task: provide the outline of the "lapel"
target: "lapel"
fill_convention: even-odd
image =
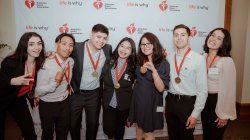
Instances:
[[[88,40],[84,41],[83,43],[79,48],[78,54],[79,58],[79,72],[82,73],[83,69],[84,55],[84,49],[85,51],[84,47],[85,49],[85,44]]]

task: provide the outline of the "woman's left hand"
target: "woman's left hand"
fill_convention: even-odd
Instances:
[[[228,121],[228,119],[222,119],[218,118],[214,121],[217,122],[217,127],[220,128],[221,128],[227,125]]]

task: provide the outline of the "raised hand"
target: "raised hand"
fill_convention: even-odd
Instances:
[[[147,62],[142,66],[145,67],[153,72],[156,70],[153,63],[151,62]]]
[[[55,57],[55,52],[51,51],[47,51],[49,52],[46,52],[46,57],[50,59],[51,59]]]
[[[64,76],[66,69],[65,67],[62,71],[59,71],[56,73],[55,80],[58,84],[60,84]]]
[[[15,86],[22,85],[28,85],[31,83],[29,82],[34,82],[34,79],[29,77],[32,77],[32,73],[28,73],[30,74],[27,74],[17,77],[11,79],[10,84],[13,85],[17,85]]]

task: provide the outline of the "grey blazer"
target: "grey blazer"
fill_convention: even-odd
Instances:
[[[84,52],[85,42],[89,40],[85,40],[84,42],[76,43],[76,45],[75,45],[72,53],[71,56],[74,60],[74,65],[72,74],[71,85],[74,91],[74,93],[79,93],[80,88],[81,76],[82,78],[83,64]],[[111,54],[112,54],[112,46],[108,44],[107,44],[101,49],[103,49],[106,59],[105,63],[109,63]],[[104,78],[103,77],[103,74],[102,73],[100,79]]]

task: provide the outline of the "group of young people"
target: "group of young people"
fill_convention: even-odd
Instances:
[[[125,132],[125,125],[136,125],[136,139],[154,140],[154,130],[164,129],[164,112],[167,124],[169,140],[194,140],[193,133],[199,116],[201,115],[204,140],[221,140],[230,120],[236,119],[235,99],[236,89],[236,72],[233,60],[230,55],[231,47],[231,38],[229,32],[223,28],[216,28],[209,33],[204,44],[204,56],[192,50],[189,44],[191,37],[189,28],[183,24],[175,26],[173,32],[173,40],[175,47],[175,51],[165,56],[163,47],[155,34],[149,32],[142,34],[137,47],[132,38],[124,37],[112,51],[111,45],[107,44],[109,32],[107,27],[102,24],[94,25],[90,34],[90,39],[80,43],[76,43],[74,38],[71,34],[65,33],[59,34],[55,40],[56,52],[45,57],[45,46],[41,36],[33,32],[28,32],[23,34],[14,53],[4,59],[1,65],[0,74],[1,81],[0,86],[0,123],[1,139],[4,139],[5,114],[7,110],[14,118],[21,129],[23,138],[27,140],[33,140],[37,139],[32,120],[26,100],[30,101],[31,105],[38,105],[42,129],[42,140],[52,140],[54,136],[58,140],[66,140],[69,131],[72,140],[80,140],[81,134],[82,113],[85,109],[86,135],[86,140],[95,140],[98,132],[100,108],[103,107],[103,130],[109,139],[122,140]],[[163,91],[168,91],[165,99],[166,104],[164,109],[163,102]]]

